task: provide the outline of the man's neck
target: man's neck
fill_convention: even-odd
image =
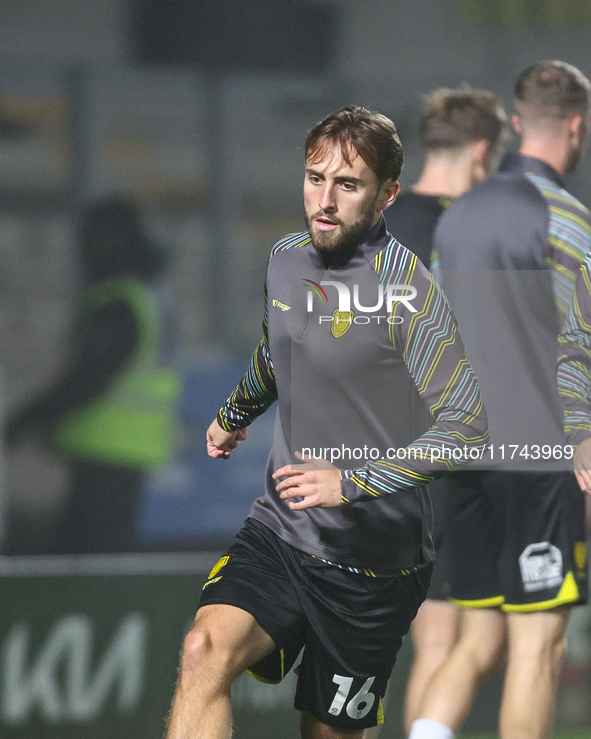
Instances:
[[[420,179],[411,187],[412,191],[418,194],[434,196],[444,196],[457,198],[471,188],[473,184],[473,171],[471,158],[460,151],[428,152],[425,163]]]
[[[569,147],[568,140],[564,137],[558,136],[550,138],[549,136],[523,137],[519,150],[519,154],[541,160],[553,168],[560,175],[564,175],[569,154]]]

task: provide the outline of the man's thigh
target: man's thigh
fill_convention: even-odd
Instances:
[[[249,613],[259,625],[273,640],[279,649],[294,639],[299,639],[301,648],[306,627],[305,620],[291,576],[292,558],[297,564],[297,552],[285,544],[267,527],[255,520],[248,519],[245,526],[237,536],[235,542],[213,568],[202,590],[198,613],[206,606],[221,604],[233,606]]]
[[[572,611],[570,606],[566,605],[551,609],[527,613],[519,612],[507,613],[510,648],[512,658],[519,658],[528,659],[549,654],[553,656],[553,651],[548,647],[561,646]]]
[[[216,659],[223,658],[219,664],[229,671],[232,680],[246,668],[254,662],[273,652],[275,645],[271,638],[248,612],[233,606],[222,604],[216,604],[199,608],[191,632],[187,638],[189,644],[194,637],[198,646],[205,644],[216,655]],[[206,670],[212,669],[210,664],[203,664]]]

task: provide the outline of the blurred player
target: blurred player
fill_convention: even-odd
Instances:
[[[522,139],[519,153],[506,156],[499,171],[456,201],[439,222],[435,235],[442,281],[481,385],[490,420],[491,444],[479,469],[456,474],[449,481],[449,552],[451,597],[463,608],[458,641],[430,684],[420,714],[411,731],[411,739],[452,739],[470,709],[476,690],[507,649],[507,667],[500,717],[500,737],[546,738],[551,730],[557,676],[571,607],[586,600],[586,576],[583,498],[568,467],[555,367],[558,330],[568,307],[578,269],[591,245],[590,212],[564,189],[561,176],[577,167],[587,138],[590,82],[578,69],[559,61],[541,61],[524,70],[516,82],[514,127]]]
[[[415,253],[426,267],[430,267],[433,233],[439,216],[460,196],[481,180],[497,166],[505,141],[506,115],[494,94],[465,85],[461,89],[452,90],[443,88],[435,90],[425,97],[419,129],[421,143],[425,151],[424,167],[418,180],[409,190],[401,193],[385,214],[388,229],[398,241]]]
[[[231,733],[230,691],[233,680],[246,669],[263,680],[279,682],[303,647],[294,706],[301,712],[301,734],[307,739],[362,738],[366,729],[381,721],[381,700],[401,642],[427,590],[432,561],[431,516],[426,483],[461,462],[464,448],[479,451],[489,435],[477,385],[447,303],[437,285],[415,257],[387,233],[382,213],[396,197],[403,152],[393,123],[383,116],[351,105],[328,116],[310,131],[305,147],[304,209],[308,231],[283,238],[273,248],[267,271],[264,334],[247,372],[207,431],[208,454],[225,459],[246,436],[246,426],[278,400],[274,441],[267,467],[264,496],[256,500],[235,543],[212,571],[204,587],[195,623],[185,642],[180,675],[169,724],[168,739],[226,739]],[[414,403],[425,403],[435,421],[429,430],[417,431]],[[300,464],[295,462],[304,447],[339,460],[341,469],[322,459]],[[446,458],[434,461],[428,453],[436,447]],[[389,307],[383,306],[384,285]]]
[[[466,85],[457,90],[437,89],[426,96],[419,128],[421,142],[425,150],[425,163],[418,181],[406,192],[402,192],[385,213],[388,230],[405,246],[418,256],[425,266],[430,266],[434,230],[440,215],[460,196],[491,172],[497,165],[505,142],[507,117],[494,94],[485,90],[474,89]],[[416,718],[429,680],[448,654],[456,638],[458,614],[455,606],[448,602],[444,587],[446,580],[445,513],[445,480],[431,484],[430,491],[434,513],[434,529],[433,536],[436,552],[436,560],[427,597],[413,622],[412,633],[415,655],[407,687],[405,706],[405,726],[408,731]]]

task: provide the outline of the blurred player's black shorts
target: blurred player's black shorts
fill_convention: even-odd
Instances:
[[[447,537],[450,596],[458,605],[468,607],[500,607],[507,612],[530,612],[548,609],[563,605],[585,604],[587,597],[587,570],[584,497],[572,472],[535,472],[459,471],[446,476],[448,514]]]
[[[428,485],[433,511],[433,528],[432,535],[436,556],[430,583],[426,598],[434,600],[447,601],[449,597],[447,516],[447,475]]]
[[[298,684],[295,699],[295,709],[309,712],[322,723],[349,730],[359,730],[381,723],[383,716],[380,702],[404,636],[425,596],[431,573],[431,564],[410,573],[375,577],[354,573],[323,562],[286,544],[267,527],[254,519],[247,519],[234,544],[213,569],[202,593],[200,607],[213,604],[229,604],[249,612],[276,643],[276,651],[251,667],[249,673],[267,682],[279,682],[292,667],[300,652],[304,650],[298,669]]]

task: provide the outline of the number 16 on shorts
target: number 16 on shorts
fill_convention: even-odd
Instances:
[[[330,707],[328,711],[332,716],[339,716],[346,705],[346,714],[353,719],[362,719],[368,714],[374,704],[376,698],[375,694],[369,691],[375,679],[375,676],[368,678],[365,682],[360,690],[349,700],[348,700],[352,687],[354,678],[334,674],[332,681],[339,686]]]

